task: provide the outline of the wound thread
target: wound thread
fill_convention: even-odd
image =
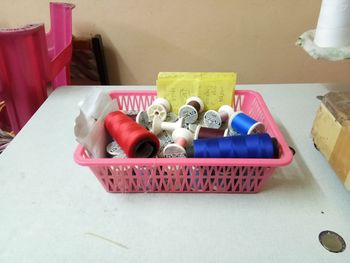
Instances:
[[[190,101],[186,104],[189,105],[195,108],[198,114],[200,111],[200,105],[197,101],[191,100],[193,101]]]
[[[105,119],[105,126],[107,130],[113,139],[118,143],[125,153],[129,158],[145,158],[154,157],[158,152],[160,143],[158,138],[152,133],[134,121],[129,117],[123,113],[119,111],[115,111],[108,114]]]
[[[265,132],[265,127],[263,123],[257,121],[248,115],[244,113],[239,111],[232,115],[229,121],[229,125],[231,129],[231,130],[235,131],[240,134],[245,135],[253,134],[257,133],[261,133]]]
[[[194,151],[194,157],[197,158],[279,158],[279,149],[277,140],[275,138],[271,138],[268,134],[264,133],[263,134],[259,134],[236,136],[217,138],[201,139],[193,141]]]
[[[225,130],[221,129],[217,129],[204,127],[199,127],[199,129],[197,139],[213,138],[216,137],[224,137],[225,135]]]

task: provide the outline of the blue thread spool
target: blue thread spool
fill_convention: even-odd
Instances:
[[[255,120],[241,111],[237,111],[230,117],[229,121],[229,125],[230,129],[239,133],[239,134],[246,135],[265,132],[265,128],[264,124]]]
[[[244,135],[227,137],[193,140],[194,153],[194,157],[197,158],[279,158],[279,149],[277,140],[275,138],[271,138],[268,134],[264,133],[260,134]]]

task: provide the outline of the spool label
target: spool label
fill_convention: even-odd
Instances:
[[[113,141],[107,145],[106,149],[107,153],[114,157],[112,158],[127,158],[126,154],[124,152],[119,145],[114,141]]]
[[[164,157],[163,152],[164,148],[169,144],[174,142],[173,141],[171,135],[165,131],[161,132],[158,136],[158,137],[160,141],[160,149],[158,153],[158,157]]]
[[[167,158],[186,158],[186,153],[178,151],[171,152],[167,151],[168,152],[164,153],[164,157]]]
[[[186,158],[186,151],[182,149],[177,146],[173,145],[170,145],[172,146],[166,148],[163,152],[164,157],[167,158]]]
[[[179,112],[179,116],[184,118],[184,122],[187,123],[193,123],[197,120],[198,116],[198,114],[196,110],[192,107],[188,106],[190,107],[182,107]]]
[[[221,119],[219,114],[213,111],[209,111],[205,113],[203,121],[206,127],[211,128],[213,128],[217,129],[221,127]]]

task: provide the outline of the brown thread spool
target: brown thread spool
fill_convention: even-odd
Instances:
[[[193,100],[193,101],[188,102],[187,105],[193,106],[197,111],[198,112],[199,112],[201,107],[199,103],[198,102]]]
[[[198,97],[194,97],[191,97],[186,100],[186,104],[179,108],[179,117],[185,118],[184,119],[185,123],[194,123],[198,118],[198,113],[202,112],[204,109],[204,104],[202,100]]]
[[[194,140],[198,139],[202,139],[218,137],[224,137],[228,136],[228,129],[222,130],[224,129],[219,129],[203,127],[199,125],[198,125],[195,132],[194,136]]]

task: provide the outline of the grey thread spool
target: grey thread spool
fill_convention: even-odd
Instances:
[[[198,97],[194,96],[187,99],[185,105],[181,106],[179,110],[179,117],[183,117],[186,124],[187,123],[195,123],[198,118],[198,113],[202,112],[204,109],[204,104],[202,100]]]
[[[223,123],[227,122],[229,119],[234,113],[234,111],[232,107],[228,105],[224,105],[219,108],[218,112],[214,110],[209,110],[204,114],[203,121],[205,126],[209,128],[213,128],[217,129],[221,127]]]
[[[147,112],[143,111],[140,111],[136,116],[135,121],[139,124],[147,129],[150,127],[148,127],[149,125],[149,120]]]

